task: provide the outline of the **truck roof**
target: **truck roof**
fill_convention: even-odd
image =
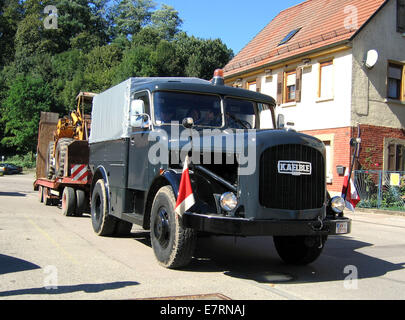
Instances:
[[[186,91],[200,93],[217,94],[244,98],[258,101],[272,105],[275,105],[275,101],[272,97],[256,92],[244,89],[231,87],[223,85],[215,85],[209,81],[197,78],[173,77],[153,77],[149,78],[131,78],[127,80],[132,81],[133,90],[137,91],[146,89],[152,92],[162,90]]]
[[[112,140],[129,137],[131,131],[129,115],[131,98],[136,91],[148,90],[152,93],[156,91],[178,91],[200,93],[213,94],[253,100],[275,106],[275,100],[269,96],[248,90],[221,85],[215,85],[209,81],[196,78],[180,78],[168,77],[166,78],[130,78],[123,82],[101,93],[94,96],[92,112],[92,126],[89,141],[90,144],[98,142]]]

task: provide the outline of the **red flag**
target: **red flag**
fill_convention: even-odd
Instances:
[[[180,217],[182,214],[194,205],[195,201],[191,185],[188,166],[189,160],[188,154],[185,159],[184,164],[183,170],[181,178],[179,191],[176,204],[175,211]]]
[[[353,212],[356,206],[360,201],[360,197],[354,184],[352,179],[350,179],[350,184],[349,181],[349,170],[350,169],[346,168],[344,179],[344,181],[342,191],[342,196],[343,198],[346,193],[345,203],[346,201],[346,207]]]

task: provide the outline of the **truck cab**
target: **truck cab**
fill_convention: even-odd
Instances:
[[[309,264],[318,258],[329,235],[350,233],[351,221],[343,216],[344,201],[341,197],[329,198],[326,187],[325,147],[320,140],[284,127],[280,117],[276,120],[274,99],[266,95],[242,89],[224,86],[220,75],[216,75],[212,81],[190,78],[132,78],[96,96],[93,101],[89,164],[93,177],[91,189],[91,212],[93,229],[99,236],[130,232],[132,224],[137,224],[150,231],[151,243],[158,262],[166,268],[179,268],[188,264],[192,258],[198,235],[203,232],[217,235],[252,236],[271,235],[280,256],[285,262],[295,264]],[[188,168],[192,192],[196,202],[181,215],[174,213],[184,166],[184,160],[191,159]]]

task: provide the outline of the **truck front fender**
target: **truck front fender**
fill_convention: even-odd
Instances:
[[[144,208],[143,229],[149,229],[150,221],[150,213],[153,201],[156,194],[161,187],[168,185],[172,187],[175,197],[177,198],[181,177],[181,173],[177,173],[176,171],[170,169],[165,171],[160,175],[153,180],[148,190],[149,190],[146,197],[145,210]]]

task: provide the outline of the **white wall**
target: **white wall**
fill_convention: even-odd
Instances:
[[[337,53],[312,60],[309,66],[305,67],[303,71],[302,84],[302,91],[301,102],[295,103],[284,104],[276,108],[276,113],[283,113],[287,122],[295,122],[294,128],[299,131],[320,129],[324,129],[350,126],[351,122],[352,58],[351,49],[346,51]],[[318,98],[319,76],[320,62],[333,57],[334,64],[333,69],[334,95],[329,99],[323,100]],[[277,74],[282,71],[289,70],[298,67],[293,65],[282,69],[273,70],[272,76],[268,77],[261,75],[261,92],[277,98]]]

